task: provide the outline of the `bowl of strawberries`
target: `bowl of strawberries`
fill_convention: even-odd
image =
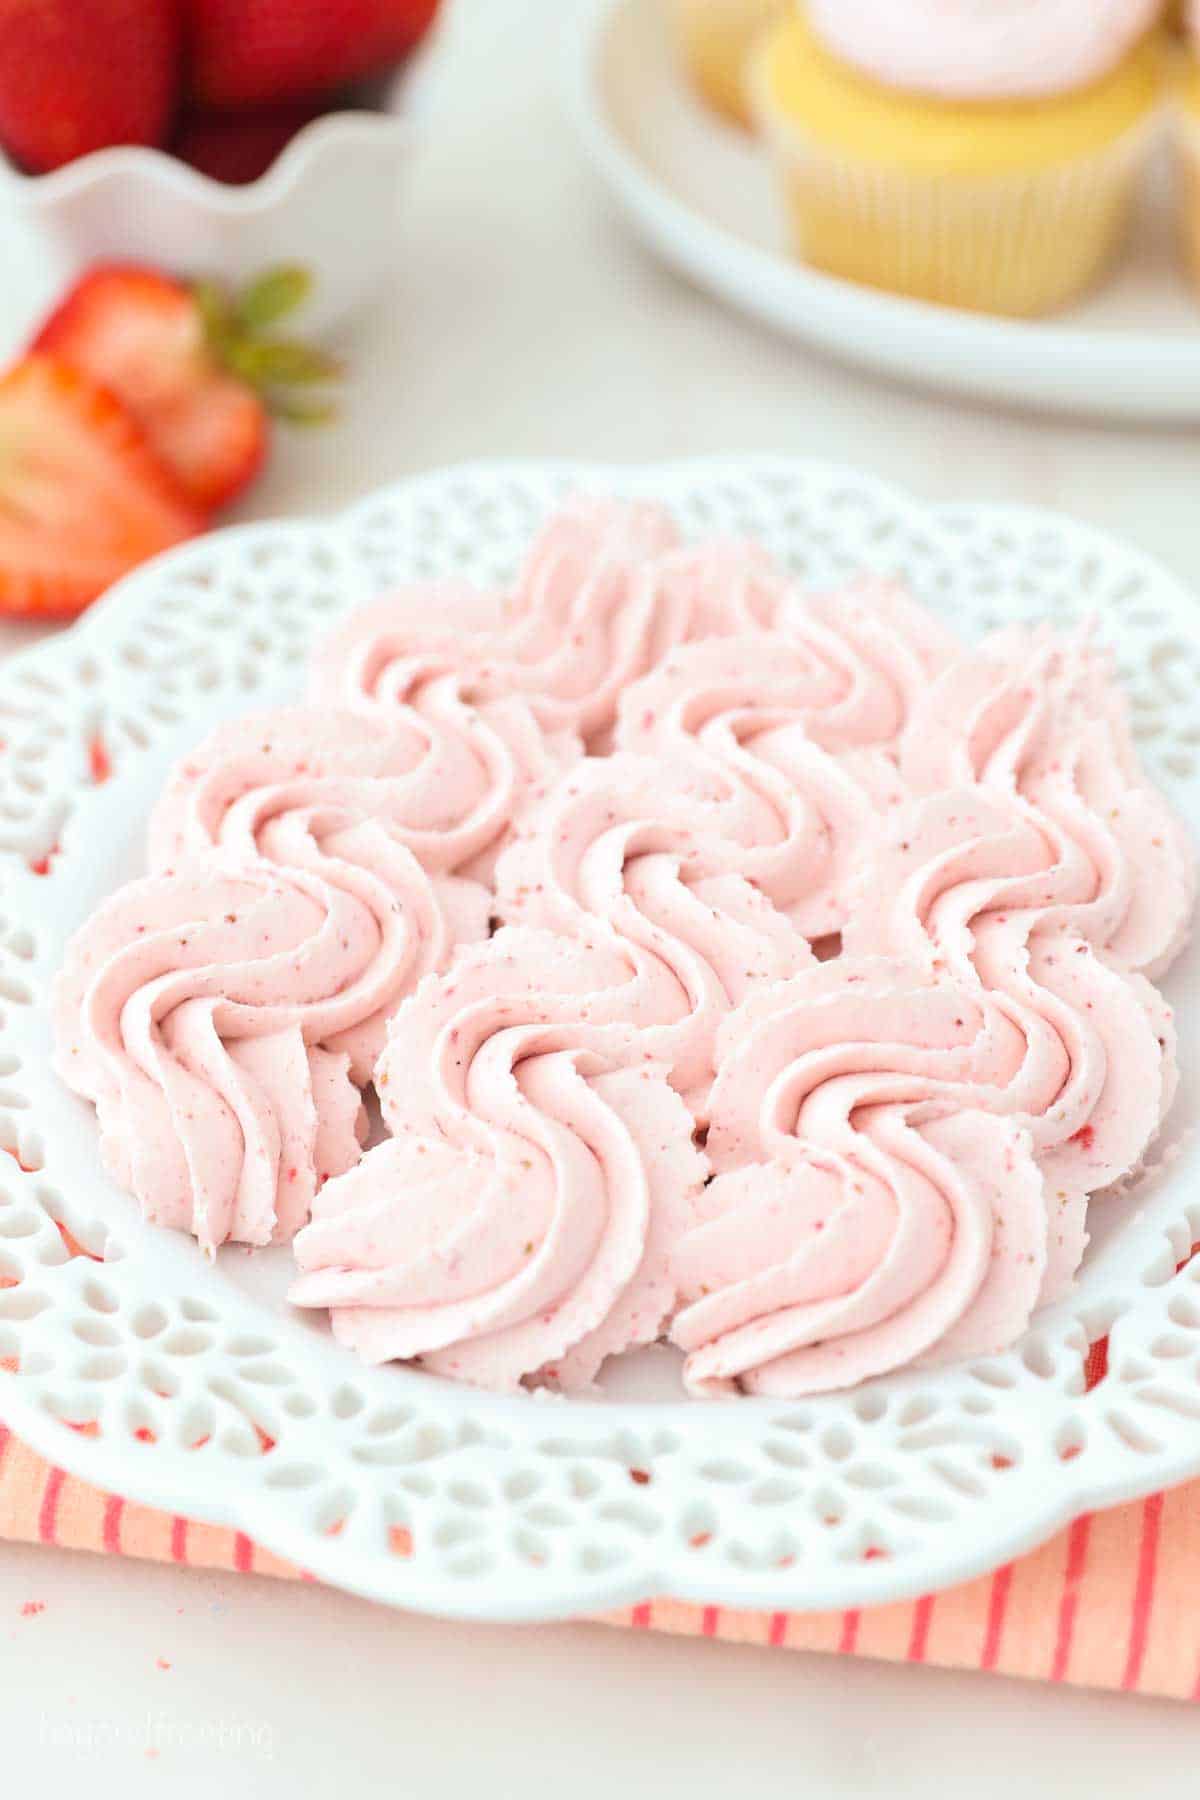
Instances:
[[[0,208],[14,228],[32,238],[47,280],[57,286],[95,262],[149,263],[187,275],[240,283],[263,266],[302,262],[314,275],[311,323],[319,331],[336,324],[374,296],[393,267],[394,237],[387,229],[412,152],[421,94],[428,87],[426,43],[440,0],[34,0],[0,0]]]

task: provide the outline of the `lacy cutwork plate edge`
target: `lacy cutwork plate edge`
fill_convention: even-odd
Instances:
[[[903,576],[917,595],[976,634],[1002,619],[1100,615],[1132,695],[1145,758],[1195,828],[1200,824],[1200,733],[1184,715],[1200,683],[1200,616],[1189,593],[1146,556],[1054,515],[1011,508],[927,508],[870,478],[817,464],[745,458],[644,468],[522,463],[465,466],[407,480],[334,519],[251,525],[206,537],[135,574],[72,630],[0,667],[0,1137],[15,1155],[0,1177],[0,1411],[13,1432],[59,1466],[135,1501],[237,1529],[326,1582],[397,1605],[450,1616],[531,1620],[584,1614],[653,1596],[770,1610],[874,1606],[983,1574],[1042,1541],[1072,1517],[1200,1474],[1200,1261],[1176,1270],[1200,1235],[1200,1153],[1191,1142],[1200,1055],[1197,955],[1189,952],[1166,986],[1179,1011],[1184,1081],[1157,1170],[1130,1196],[1097,1203],[1097,1234],[1075,1295],[1043,1315],[1012,1353],[948,1369],[915,1371],[806,1404],[496,1398],[396,1368],[366,1370],[283,1302],[287,1261],[227,1251],[210,1267],[190,1240],[145,1228],[99,1167],[94,1118],[51,1074],[45,996],[66,936],[104,892],[138,868],[142,820],[168,763],[222,716],[299,694],[307,646],[339,610],[403,578],[455,573],[490,581],[510,574],[540,517],[577,486],[661,497],[691,536],[733,531],[759,537],[810,585],[827,585],[864,566]],[[1086,1346],[1109,1332],[1106,1378],[1085,1392]]]

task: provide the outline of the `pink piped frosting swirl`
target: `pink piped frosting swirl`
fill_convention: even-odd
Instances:
[[[897,747],[919,697],[957,648],[930,617],[888,584],[863,582],[843,593],[777,607],[777,628],[682,646],[622,697],[615,742],[618,747],[695,768],[711,796],[700,855],[709,874],[738,871],[762,890],[804,936],[814,940],[838,932],[846,920],[852,885],[883,816],[906,795],[896,764]]]
[[[329,1308],[335,1335],[369,1360],[416,1359],[428,1370],[483,1386],[510,1390],[528,1378],[567,1389],[587,1386],[607,1356],[656,1339],[674,1306],[670,1253],[692,1221],[705,1174],[705,1161],[692,1144],[690,1116],[629,1025],[600,1022],[593,1000],[612,986],[611,948],[534,932],[504,930],[487,945],[463,951],[450,973],[430,979],[398,1012],[376,1079],[390,1138],[317,1196],[312,1224],[295,1240],[300,1275],[291,1292],[296,1304]]]
[[[998,1011],[959,984],[901,963],[868,958],[818,966],[752,999],[726,1023],[707,1145],[716,1177],[702,1196],[702,1221],[682,1239],[673,1262],[682,1302],[671,1336],[687,1353],[685,1380],[693,1393],[743,1391],[789,1397],[847,1386],[915,1360],[995,1351],[1019,1336],[1044,1290],[1052,1225],[1044,1180],[1022,1121],[977,1110],[978,1099],[1003,1088],[1021,1057],[1021,1044]]]
[[[1160,0],[802,0],[814,32],[832,54],[887,87],[958,101],[1021,101],[1064,94],[1086,87],[1108,75],[1154,26],[1162,11]]]
[[[753,563],[764,597],[750,612],[749,627],[710,632],[706,640],[673,648],[650,674],[626,690],[621,699],[616,739],[617,747],[654,754],[693,742],[701,731],[730,707],[783,715],[780,723],[803,727],[812,741],[832,754],[885,753],[893,760],[912,716],[930,687],[961,656],[962,644],[929,612],[893,583],[866,576],[837,591],[802,597],[762,555]]]
[[[968,989],[985,994],[1007,1019],[1025,1048],[1003,1094],[991,1100],[1024,1116],[1053,1187],[1066,1237],[1083,1250],[1086,1197],[1136,1174],[1175,1093],[1174,1024],[1159,991],[1090,941],[1083,930],[1096,880],[1076,841],[1057,837],[1029,810],[974,788],[933,796],[893,822],[890,835],[864,879],[862,901],[845,939],[851,951],[899,956],[932,972],[947,971]]]
[[[443,587],[416,588],[355,614],[329,641],[314,661],[314,694],[327,703],[388,710],[410,700],[414,677],[432,656],[457,670],[465,697],[487,717],[489,707],[522,699],[552,741],[580,734],[591,748],[605,748],[623,690],[681,642],[770,625],[791,588],[761,551],[721,540],[685,549],[667,512],[651,504],[578,498],[553,516],[540,533],[511,591],[504,596]]]
[[[220,727],[173,771],[150,821],[149,862],[154,873],[206,865],[213,855],[315,877],[326,888],[331,919],[339,907],[355,919],[364,948],[369,945],[369,979],[357,989],[349,1024],[328,1045],[349,1054],[353,1079],[364,1086],[384,1045],[388,1017],[425,974],[446,967],[457,944],[486,938],[492,898],[484,884],[445,872],[493,841],[495,789],[473,811],[471,778],[455,755],[459,741],[430,768],[401,730],[382,732],[360,716],[296,707],[256,715]]]
[[[977,784],[988,792],[1018,798],[1056,837],[1063,853],[1080,857],[1090,871],[1079,877],[1088,891],[1075,890],[1070,920],[1092,944],[1155,979],[1165,972],[1187,938],[1195,900],[1196,864],[1193,849],[1166,799],[1145,779],[1134,745],[1127,701],[1112,678],[1111,659],[1087,631],[1067,636],[1042,628],[1001,632],[978,652],[961,658],[923,695],[901,744],[901,771],[913,793],[934,795],[950,786]]]
[[[785,977],[812,959],[807,943],[761,889],[736,869],[736,844],[753,863],[755,847],[765,835],[774,845],[779,821],[757,793],[731,790],[724,778],[695,759],[676,763],[623,754],[587,759],[566,775],[528,819],[497,868],[497,908],[507,921],[594,942],[599,934],[612,943],[612,985],[605,993],[605,1004],[635,1027],[647,1053],[662,1062],[699,1120],[716,1070],[716,1032],[729,1011],[756,987]]]
[[[289,1238],[304,1222],[320,1183],[355,1163],[365,1127],[348,1053],[330,1047],[381,1004],[377,929],[367,909],[316,878],[215,857],[205,869],[131,882],[103,904],[72,940],[55,986],[56,1067],[67,1085],[97,1106],[103,1162],[154,1222],[193,1232],[209,1253],[228,1240],[259,1246]]]

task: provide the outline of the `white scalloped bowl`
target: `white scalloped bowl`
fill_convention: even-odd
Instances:
[[[277,262],[301,262],[314,273],[317,287],[305,323],[317,332],[342,323],[384,288],[394,265],[399,199],[429,107],[431,51],[423,50],[382,90],[380,110],[340,111],[323,115],[298,132],[264,176],[239,187],[209,178],[164,151],[127,145],[95,152],[45,176],[26,176],[0,153],[0,230],[13,224],[28,238],[47,292],[58,291],[89,264],[107,260],[133,261],[238,282]]]

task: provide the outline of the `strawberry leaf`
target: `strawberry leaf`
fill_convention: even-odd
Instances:
[[[342,373],[341,365],[327,353],[296,340],[282,339],[241,341],[234,349],[235,367],[256,386],[319,384],[339,379]]]
[[[207,341],[216,354],[220,355],[231,331],[232,323],[229,297],[227,291],[217,282],[210,280],[200,280],[193,285],[192,294],[203,321]]]
[[[280,265],[263,273],[245,288],[237,300],[236,309],[239,322],[244,329],[253,333],[277,324],[300,308],[310,296],[314,284],[311,272],[300,265]]]
[[[338,404],[332,400],[302,400],[289,394],[278,394],[271,397],[270,406],[272,416],[289,425],[304,428],[323,426],[335,421],[339,416]]]

